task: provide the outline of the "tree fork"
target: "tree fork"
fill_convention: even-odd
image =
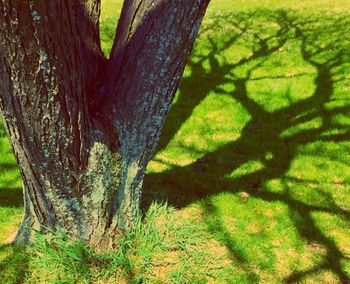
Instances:
[[[25,211],[24,219],[16,238],[16,243],[30,243],[33,228],[42,232],[59,229],[100,251],[111,247],[118,231],[132,228],[139,210],[142,183],[146,167],[154,152],[161,129],[175,93],[209,0],[125,0],[110,58],[106,59],[101,52],[99,33],[100,2],[96,0],[63,0],[51,1],[37,0],[23,1],[0,0],[0,106],[23,180]]]

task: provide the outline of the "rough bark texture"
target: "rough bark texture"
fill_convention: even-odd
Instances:
[[[101,52],[98,28],[100,8],[100,0],[58,0],[54,1],[36,0],[0,0],[0,106],[20,169],[24,184],[25,214],[22,225],[16,238],[16,243],[29,243],[33,229],[44,232],[48,229],[61,229],[73,238],[78,238],[97,249],[102,250],[113,245],[113,240],[117,231],[131,228],[138,213],[143,178],[146,166],[154,151],[162,126],[171,103],[209,0],[125,0],[110,58],[106,59]]]

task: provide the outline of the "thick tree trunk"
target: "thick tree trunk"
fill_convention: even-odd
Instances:
[[[132,227],[138,212],[143,178],[147,164],[153,153],[162,127],[209,0],[125,0],[112,52],[109,61],[102,55],[98,32],[100,5],[99,0],[59,0],[55,1],[35,0],[0,0],[0,106],[20,169],[24,186],[25,214],[22,225],[16,238],[16,243],[29,243],[34,228],[42,232],[59,229],[100,250],[113,246],[113,241],[118,231]]]

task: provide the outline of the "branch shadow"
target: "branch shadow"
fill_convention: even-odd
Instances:
[[[0,260],[0,271],[4,273],[0,273],[0,281],[3,283],[22,283],[28,271],[29,266],[28,261],[28,256],[22,248],[17,248],[11,245],[0,245],[0,255],[4,254],[7,251],[11,251],[8,256],[4,260]]]
[[[0,189],[0,207],[14,207],[18,208],[23,207],[22,189],[16,186],[16,184],[20,179],[20,175],[17,171],[16,174],[9,177],[2,181]],[[2,173],[15,171],[19,168],[16,163],[5,160],[6,161],[0,161],[0,177]],[[0,138],[7,136],[5,128],[2,122],[2,118],[0,116]],[[0,140],[0,147],[4,147],[3,142],[2,144]]]
[[[281,201],[288,206],[291,219],[300,237],[310,243],[316,243],[325,247],[327,252],[321,264],[307,270],[296,271],[283,280],[287,283],[298,282],[309,275],[327,269],[333,271],[341,281],[349,281],[350,277],[343,269],[341,263],[346,257],[334,241],[319,228],[311,216],[313,212],[324,212],[340,216],[346,220],[350,221],[350,211],[340,208],[332,196],[323,192],[327,201],[326,204],[310,204],[297,199],[290,194],[286,184],[283,193],[272,192],[264,187],[267,182],[276,179],[287,179],[289,170],[293,161],[298,154],[298,147],[319,141],[326,142],[341,142],[350,140],[350,132],[348,126],[334,121],[334,117],[341,114],[345,116],[349,115],[349,103],[331,107],[329,105],[337,99],[333,95],[337,84],[347,79],[344,74],[345,66],[350,57],[350,47],[343,37],[343,26],[349,26],[348,17],[343,15],[322,17],[316,16],[306,18],[294,11],[278,10],[256,10],[256,11],[226,15],[224,19],[215,16],[212,25],[205,26],[200,35],[210,51],[203,55],[194,54],[188,65],[191,72],[189,77],[185,77],[179,87],[178,99],[169,114],[158,149],[158,153],[167,147],[185,121],[189,119],[195,107],[213,91],[218,94],[229,95],[249,113],[250,119],[243,128],[238,139],[206,154],[201,158],[187,166],[182,167],[168,163],[169,170],[159,173],[150,173],[145,177],[144,206],[147,207],[151,200],[165,200],[177,207],[184,207],[198,200],[203,200],[205,213],[218,216],[210,202],[210,197],[222,192],[234,192],[245,191],[255,198],[269,202]],[[294,101],[290,99],[289,104],[273,110],[268,110],[268,105],[259,103],[248,89],[250,83],[267,79],[288,79],[292,80],[298,76],[306,76],[301,72],[296,74],[279,76],[257,77],[256,71],[275,55],[280,53],[290,41],[298,42],[301,59],[311,67],[315,88],[311,96]],[[225,60],[223,53],[241,40],[249,42],[252,53],[234,63]],[[215,227],[215,231],[221,231],[226,238],[223,242],[233,254],[232,258],[243,263],[248,261],[237,249],[223,225],[219,222]],[[259,161],[263,167],[251,173],[244,174],[231,178],[230,174],[250,161]],[[220,25],[232,27],[230,35],[219,38],[205,33],[213,29],[218,29]],[[287,131],[318,118],[320,122],[317,127],[301,128],[296,132]],[[262,24],[269,24],[274,27],[270,33],[262,32]],[[234,85],[234,91],[228,91],[220,86],[227,83]],[[291,98],[290,90],[287,90],[283,97]],[[245,66],[245,72],[236,72],[241,66]]]

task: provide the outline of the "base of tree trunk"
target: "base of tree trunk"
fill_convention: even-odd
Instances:
[[[86,245],[97,251],[111,249],[115,246],[116,240],[122,233],[132,229],[139,215],[140,201],[142,182],[146,166],[141,166],[139,161],[135,162],[125,161],[120,154],[112,151],[106,145],[96,142],[90,151],[87,166],[81,174],[75,188],[67,189],[68,194],[64,196],[58,194],[61,190],[58,184],[56,189],[54,181],[55,175],[47,175],[43,183],[50,184],[51,188],[33,188],[26,186],[36,184],[28,179],[28,174],[23,188],[25,213],[20,227],[13,243],[20,246],[27,245],[34,241],[36,233],[46,234],[51,233],[62,233],[73,240],[81,240]],[[66,177],[68,181],[76,178],[72,175]],[[32,194],[40,191],[40,195]]]
[[[124,2],[110,58],[105,57],[101,50],[99,30],[100,0],[39,1],[1,0],[0,5],[0,107],[24,184],[25,216],[15,240],[15,244],[29,244],[37,232],[43,233],[61,231],[72,239],[80,239],[87,245],[99,250],[111,248],[119,231],[126,231],[132,228],[138,216],[142,183],[147,164],[153,155],[167,114],[170,108],[199,28],[210,0],[163,1],[159,0],[132,0]]]

